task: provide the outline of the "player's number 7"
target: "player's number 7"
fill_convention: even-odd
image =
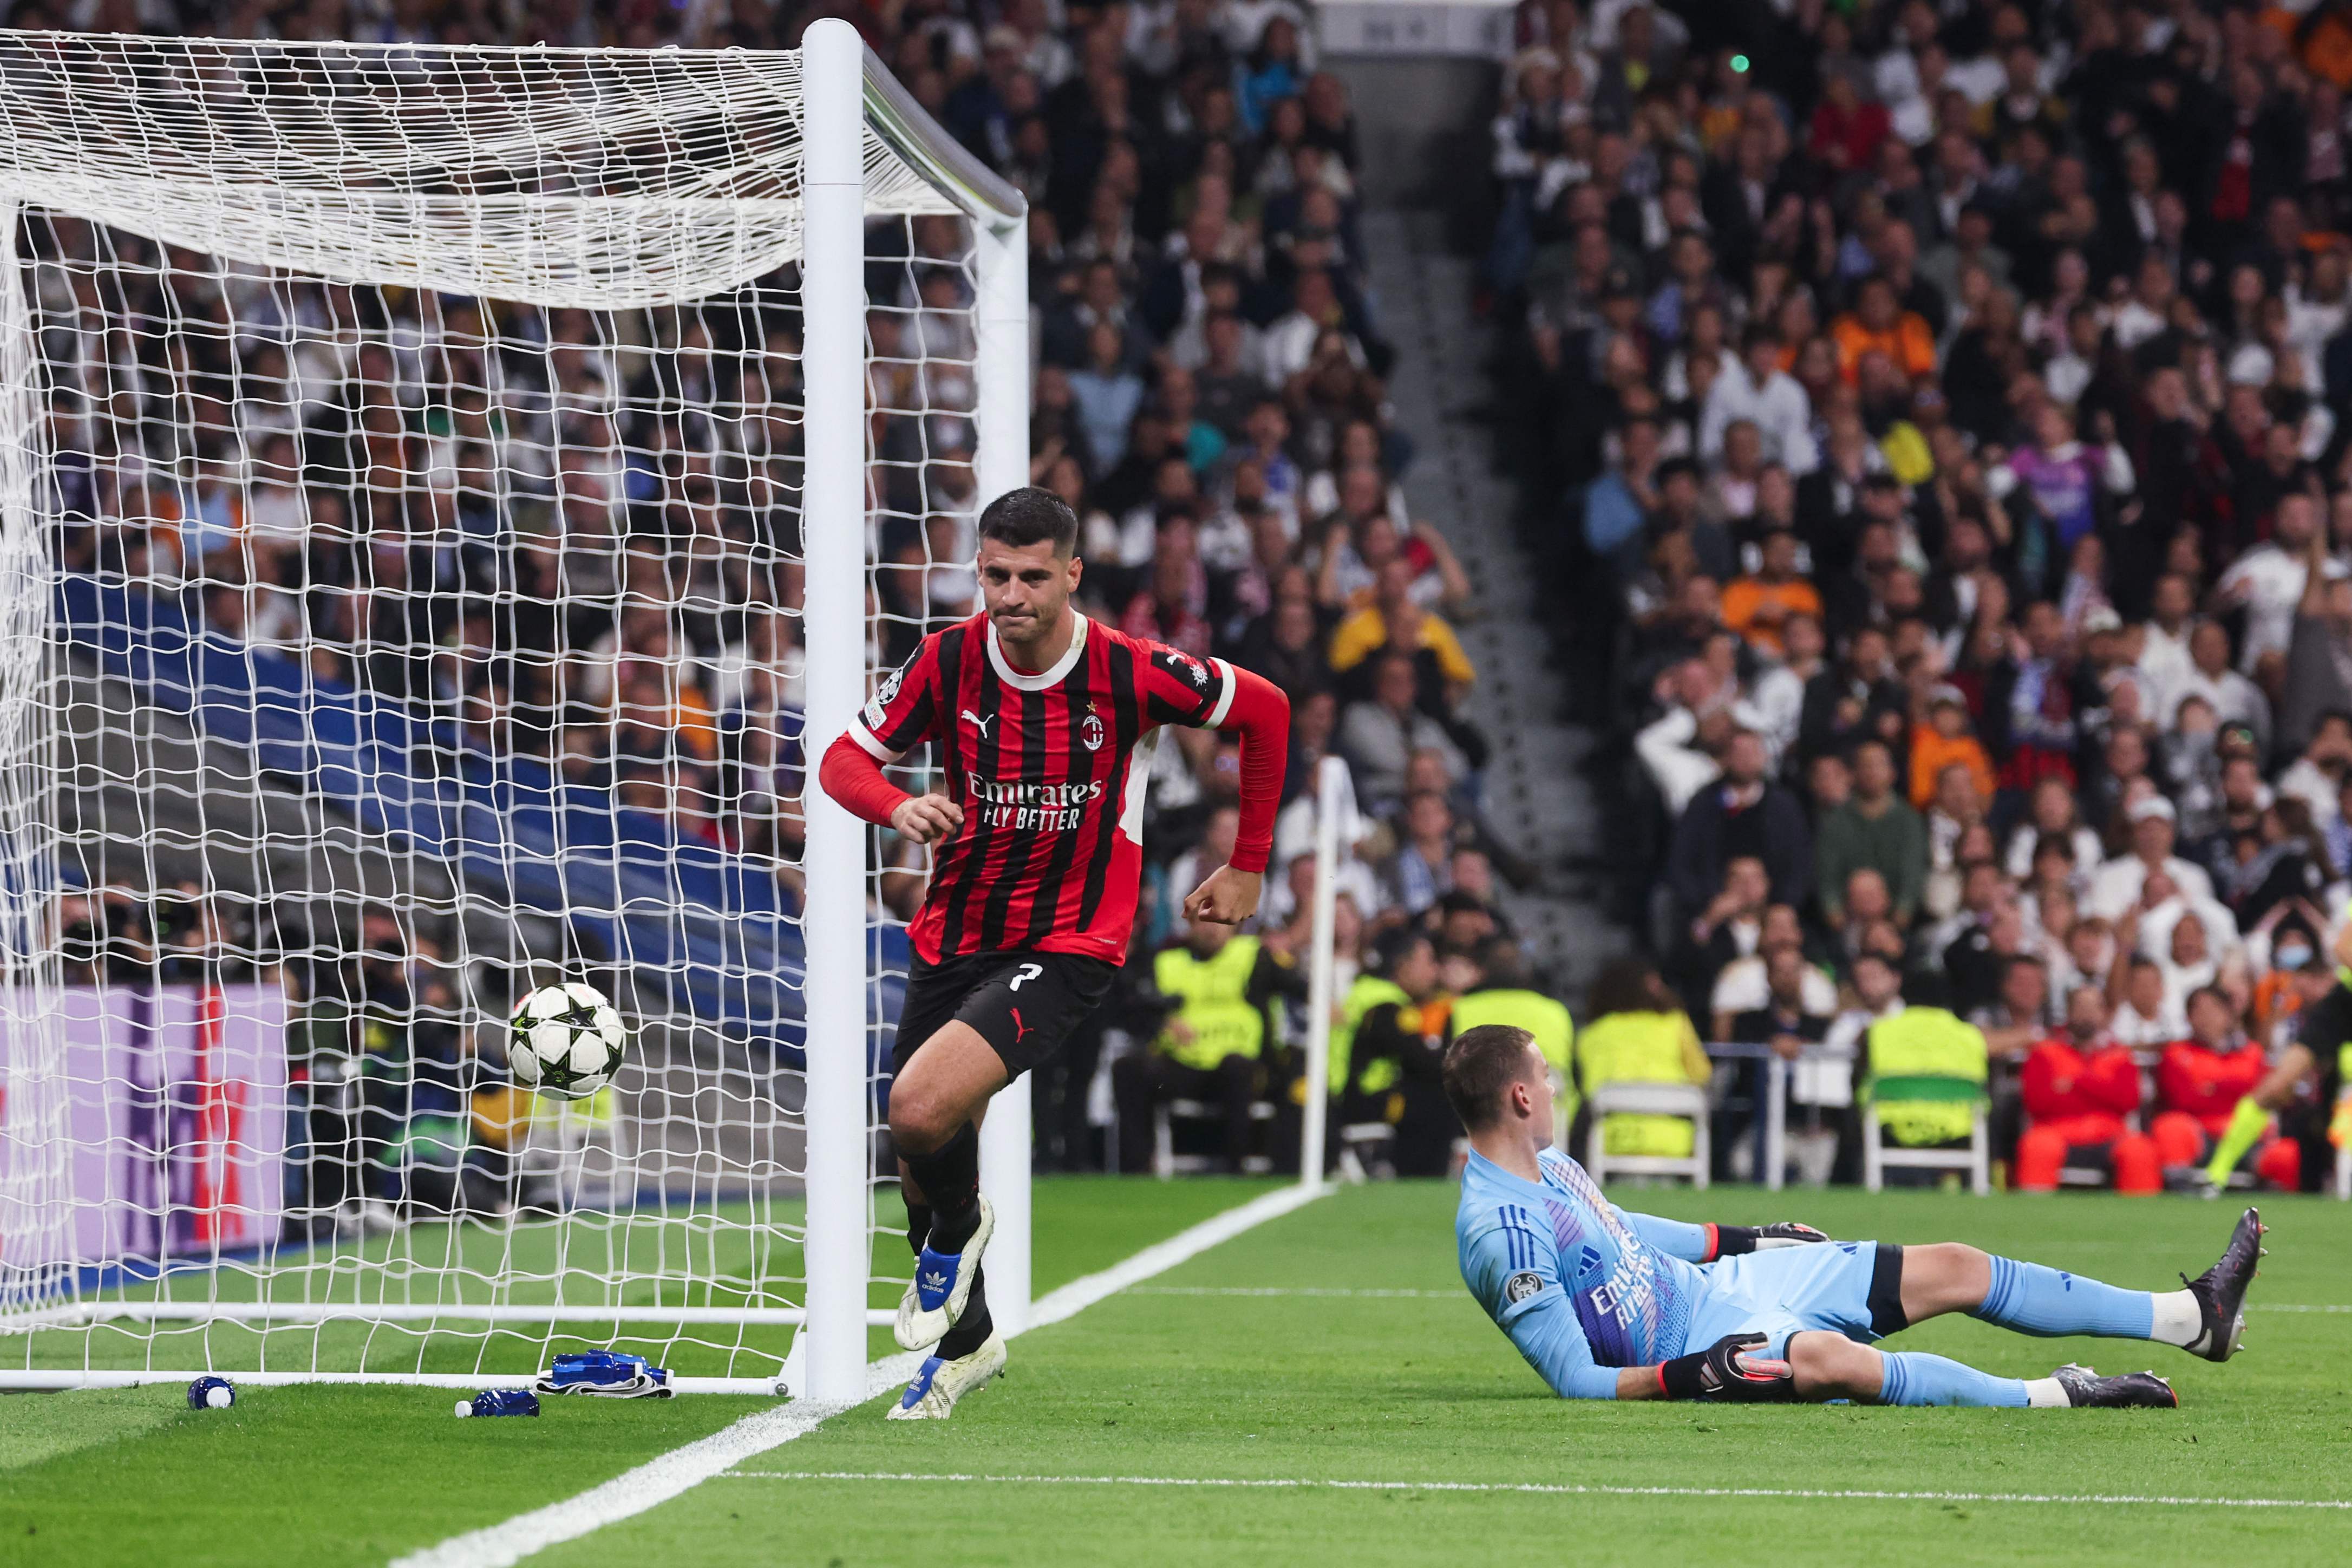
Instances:
[[[1020,967],[1008,988],[1016,993],[1024,982],[1041,977],[1044,972],[1041,965],[1032,963],[1024,963]]]

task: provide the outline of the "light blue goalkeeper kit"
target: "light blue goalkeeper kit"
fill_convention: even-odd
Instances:
[[[1620,1369],[1656,1364],[1706,1347],[1730,1333],[1761,1332],[1767,1341],[1755,1353],[1781,1358],[1790,1334],[1811,1330],[1832,1331],[1865,1343],[1906,1326],[1899,1302],[1900,1247],[1872,1242],[1832,1242],[1752,1252],[1716,1260],[1716,1227],[1629,1213],[1608,1201],[1577,1161],[1549,1148],[1538,1157],[1543,1181],[1532,1184],[1473,1152],[1464,1173],[1456,1226],[1460,1269],[1472,1294],[1556,1393],[1566,1397],[1614,1398]],[[1972,1315],[2027,1334],[2151,1338],[2155,1299],[2037,1265],[1994,1258],[1990,1289]],[[1916,1352],[1887,1352],[1882,1404],[2025,1405],[2030,1394],[2023,1380],[1990,1376],[1945,1358]]]

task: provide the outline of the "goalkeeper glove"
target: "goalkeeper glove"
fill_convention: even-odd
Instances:
[[[1659,1365],[1660,1390],[1670,1399],[1706,1399],[1731,1402],[1790,1402],[1796,1399],[1791,1365],[1787,1361],[1747,1355],[1747,1348],[1765,1343],[1765,1334],[1752,1332],[1725,1336],[1706,1350],[1670,1360]]]
[[[1769,1249],[1831,1241],[1830,1237],[1813,1227],[1794,1222],[1783,1222],[1758,1227],[1733,1226],[1717,1226],[1713,1227],[1716,1237],[1715,1258],[1719,1258]]]

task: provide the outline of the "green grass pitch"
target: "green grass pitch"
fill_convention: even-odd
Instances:
[[[2352,1207],[2315,1199],[2271,1200],[2272,1251],[2251,1300],[2246,1353],[2224,1367],[2127,1342],[2032,1341],[1965,1320],[1940,1320],[1893,1341],[2026,1376],[2074,1358],[2110,1371],[2150,1365],[2176,1379],[2180,1412],[2034,1412],[1580,1405],[1552,1400],[1455,1280],[1450,1184],[1401,1184],[1341,1191],[1013,1345],[1010,1374],[943,1424],[886,1424],[877,1402],[650,1511],[544,1553],[533,1563],[941,1564],[1598,1562],[1653,1563],[2341,1562],[2352,1510],[2161,1502],[2034,1502],[2051,1496],[2223,1500],[2352,1499],[2352,1380],[2342,1369],[2352,1314]],[[438,1390],[251,1389],[232,1413],[188,1413],[179,1388],[0,1398],[0,1563],[371,1563],[562,1498],[747,1414],[751,1400],[552,1404],[540,1421],[454,1422]],[[2153,1289],[2207,1264],[2225,1239],[2233,1206],[2086,1195],[2038,1198],[1662,1190],[1616,1192],[1626,1205],[1685,1218],[1809,1220],[1843,1237],[1961,1241]],[[1262,1188],[1262,1184],[1052,1180],[1037,1186],[1038,1289],[1094,1270]],[[1736,1490],[1938,1496],[1730,1496]]]

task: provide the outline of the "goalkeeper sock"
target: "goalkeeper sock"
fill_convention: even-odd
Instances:
[[[2216,1188],[2224,1185],[2241,1160],[2262,1138],[2270,1126],[2270,1114],[2250,1097],[2241,1099],[2205,1172],[2209,1180]]]
[[[908,1218],[907,1237],[911,1252],[919,1258],[928,1242],[934,1221],[934,1212],[929,1205],[909,1201],[906,1205]]]
[[[1919,1352],[1883,1352],[1883,1383],[1877,1403],[1885,1405],[2019,1407],[2042,1403],[2066,1404],[2063,1392],[2055,1392],[2053,1399],[2036,1400],[2033,1390],[2025,1380],[1994,1376],[1944,1357]],[[2052,1391],[2057,1390],[2054,1380],[2035,1380],[2051,1384]]]
[[[945,1360],[955,1360],[971,1353],[986,1342],[992,1331],[992,1320],[985,1301],[984,1264],[975,1266],[971,1291],[963,1313],[929,1353]]]
[[[933,1215],[928,1243],[931,1249],[943,1255],[958,1254],[978,1226],[979,1141],[976,1125],[968,1121],[946,1142],[929,1154],[902,1156]]]
[[[2040,1265],[1997,1257],[1990,1258],[1991,1279],[1984,1300],[1969,1315],[2024,1333],[2042,1336],[2079,1334],[2151,1339],[2156,1318],[2155,1297],[2151,1292],[2124,1289]]]

